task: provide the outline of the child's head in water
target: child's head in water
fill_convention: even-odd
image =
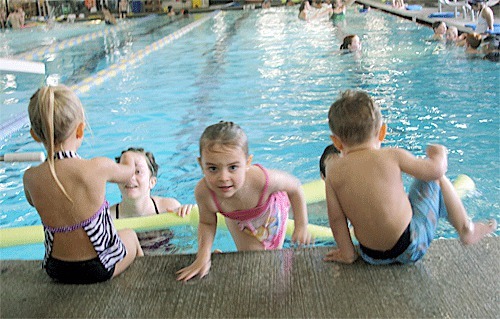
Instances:
[[[344,36],[343,42],[340,47],[340,50],[348,50],[352,52],[361,50],[361,43],[360,38],[356,35],[349,35],[345,37]]]
[[[54,166],[54,160],[53,155],[56,151],[65,150],[64,142],[75,132],[80,137],[78,148],[81,144],[85,125],[85,116],[83,107],[81,102],[74,92],[64,85],[42,87],[31,97],[28,108],[28,112],[31,126],[30,132],[35,141],[43,143],[47,151],[47,161],[52,175],[59,187],[70,201],[69,196],[57,177]]]
[[[201,137],[199,142],[200,154],[198,160],[203,172],[209,188],[216,192],[216,194],[222,197],[230,197],[245,184],[246,170],[251,166],[252,157],[249,153],[248,146],[248,140],[246,135],[239,125],[232,122],[224,122],[222,121],[206,128]],[[221,167],[228,167],[229,175],[220,176]]]
[[[321,179],[322,177],[323,181],[326,177],[326,161],[332,156],[340,154],[340,152],[333,144],[329,144],[324,150],[320,158],[319,165]]]
[[[469,47],[473,49],[477,49],[481,44],[482,40],[482,36],[480,34],[476,33],[471,33],[466,36],[466,47]]]
[[[432,28],[434,32],[433,38],[436,39],[444,39],[446,34],[447,28],[447,26],[445,22],[441,21],[437,21],[432,24]]]
[[[156,162],[153,154],[144,150],[143,148],[136,148],[132,147],[122,151],[120,157],[115,158],[116,162],[119,164],[124,153],[129,152],[134,153],[136,168],[135,173],[127,183],[123,184],[118,184],[122,196],[126,196],[131,198],[135,198],[145,194],[150,197],[150,192],[155,186],[157,182],[157,177],[159,166]]]
[[[450,26],[446,31],[446,40],[449,42],[454,42],[457,40],[458,36],[458,29],[454,26]]]

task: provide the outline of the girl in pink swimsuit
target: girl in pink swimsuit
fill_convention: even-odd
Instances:
[[[305,199],[299,180],[287,173],[275,170],[267,170],[259,165],[251,165],[252,157],[248,151],[247,136],[239,126],[231,122],[220,122],[206,128],[200,139],[200,156],[198,160],[204,175],[195,188],[195,196],[199,208],[198,249],[196,260],[189,266],[178,271],[178,280],[186,281],[197,275],[204,277],[209,271],[211,263],[211,250],[217,227],[217,211],[224,216],[228,228],[239,251],[251,250],[278,249],[283,245],[289,208],[293,207],[295,226],[291,241],[301,244],[311,244],[311,236],[307,229],[307,211]]]

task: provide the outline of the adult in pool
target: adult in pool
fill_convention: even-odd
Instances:
[[[174,198],[155,196],[151,196],[151,191],[156,185],[159,166],[156,162],[153,154],[141,148],[132,148],[122,151],[121,156],[116,158],[116,162],[120,163],[125,156],[133,158],[135,163],[135,171],[133,175],[130,179],[123,183],[118,184],[122,197],[122,201],[112,206],[110,209],[112,216],[117,219],[122,218],[144,216],[158,214],[168,212],[174,212],[183,217],[189,214],[193,206],[192,204],[182,205]]]

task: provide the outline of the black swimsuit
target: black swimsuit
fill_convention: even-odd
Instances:
[[[153,198],[151,196],[151,199],[153,203],[155,210],[156,214],[159,214],[159,211],[155,202]],[[115,218],[118,219],[119,219],[119,202],[116,206],[116,214]]]
[[[409,246],[411,242],[410,225],[408,226],[400,237],[397,243],[390,250],[384,251],[374,250],[366,247],[361,244],[359,244],[361,250],[368,256],[375,259],[388,259],[395,258],[402,254]]]

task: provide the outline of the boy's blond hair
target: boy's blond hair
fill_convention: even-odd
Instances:
[[[341,97],[332,104],[329,110],[328,117],[330,130],[336,136],[341,139],[344,144],[349,145],[355,145],[363,143],[373,136],[377,134],[381,127],[382,123],[382,117],[380,108],[366,92],[351,90],[347,90],[341,94]]]

